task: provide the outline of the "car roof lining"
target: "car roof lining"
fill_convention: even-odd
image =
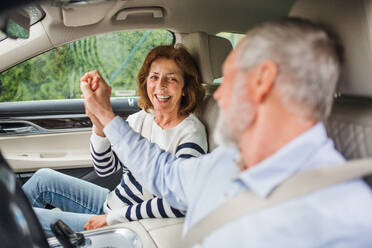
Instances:
[[[284,0],[280,1],[274,0],[231,0],[227,1],[219,0],[211,1],[189,0],[185,1],[165,0],[133,0],[129,1],[113,0],[109,2],[112,6],[107,11],[105,15],[101,20],[94,24],[75,27],[68,27],[64,24],[62,7],[52,6],[48,1],[40,5],[47,15],[41,22],[42,27],[35,27],[31,29],[31,36],[28,40],[21,41],[8,39],[0,42],[0,72],[20,62],[46,51],[70,42],[94,35],[111,32],[127,30],[150,29],[167,29],[177,33],[181,33],[186,34],[201,31],[211,34],[215,34],[224,31],[241,33],[245,33],[251,26],[263,21],[287,16],[294,0]],[[129,15],[124,21],[119,21],[115,20],[117,13],[124,8],[134,8],[137,7],[159,7],[164,9],[164,18],[154,18],[150,15]],[[8,48],[22,45],[27,45],[27,49],[20,50]],[[43,37],[43,42],[38,44],[34,42],[35,37]],[[78,23],[79,21],[64,20],[70,23]],[[45,34],[33,34],[32,33],[37,31]],[[89,12],[89,15],[94,15],[94,13]]]

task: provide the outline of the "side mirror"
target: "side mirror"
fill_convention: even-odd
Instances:
[[[30,25],[30,17],[28,13],[24,10],[22,9],[16,9],[18,10],[13,10],[6,12],[4,17],[3,18],[1,27],[0,27],[2,32],[9,37],[14,39],[19,38],[25,39],[29,37]]]

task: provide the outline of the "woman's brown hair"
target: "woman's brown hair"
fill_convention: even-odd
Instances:
[[[147,94],[147,78],[149,74],[151,65],[156,59],[161,58],[172,59],[177,65],[182,72],[184,81],[183,93],[184,95],[181,100],[181,105],[179,110],[179,114],[182,115],[188,114],[194,112],[199,106],[204,96],[204,89],[202,86],[200,73],[198,68],[192,57],[184,47],[180,44],[176,44],[175,46],[169,45],[156,47],[151,50],[146,57],[144,62],[137,76],[138,92],[140,97],[138,105],[146,111],[149,109],[154,108]]]

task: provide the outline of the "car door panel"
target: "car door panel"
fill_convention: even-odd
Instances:
[[[104,186],[113,187],[118,181],[120,177],[120,172],[118,172],[116,178],[110,177],[110,179],[98,178],[92,167],[92,162],[89,149],[89,140],[91,133],[91,122],[84,112],[84,104],[82,99],[75,99],[71,100],[34,101],[26,102],[0,103],[0,149],[3,155],[7,160],[14,171],[22,179],[30,177],[35,170],[42,168],[52,168],[68,174],[73,175]],[[123,118],[139,110],[136,97],[124,98],[112,98],[111,102],[115,113]]]
[[[89,138],[91,134],[91,129],[85,131],[58,133],[50,133],[33,135],[4,137],[0,137],[0,148],[3,154],[15,172],[25,172],[34,171],[40,168],[46,167],[58,169],[64,169],[78,167],[90,167],[92,164],[89,152]]]

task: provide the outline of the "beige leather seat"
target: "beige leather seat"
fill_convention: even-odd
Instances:
[[[213,83],[214,80],[222,77],[222,66],[224,61],[233,48],[230,41],[224,38],[206,34],[203,32],[198,32],[196,33],[192,33],[187,35],[182,38],[182,42],[194,58],[200,69],[203,83],[206,87],[206,96],[203,101],[202,106],[196,114],[206,127],[208,136],[209,152],[213,150],[216,146],[214,142],[213,136],[217,115],[218,117],[218,106],[212,95],[218,85]]]

